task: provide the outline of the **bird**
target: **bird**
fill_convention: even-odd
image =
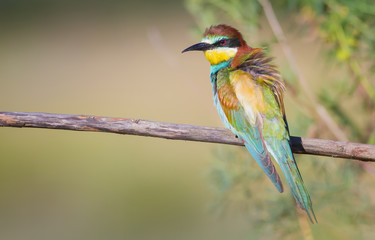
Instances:
[[[286,179],[298,207],[304,210],[312,223],[317,223],[310,196],[302,178],[290,146],[290,135],[284,107],[283,96],[286,89],[285,84],[276,66],[271,63],[273,59],[266,56],[263,48],[253,48],[247,45],[239,30],[224,24],[210,26],[206,29],[200,42],[185,49],[182,53],[190,51],[202,51],[210,64],[210,80],[213,90],[214,104],[225,127],[229,128],[235,135],[243,141],[246,148],[257,162],[281,194],[284,190],[281,179],[271,159],[271,154],[280,167]]]

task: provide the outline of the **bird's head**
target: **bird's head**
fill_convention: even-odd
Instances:
[[[221,24],[221,25],[212,26],[206,30],[204,34],[201,42],[191,46],[182,51],[182,53],[189,51],[203,51],[207,59],[211,65],[215,65],[232,60],[236,55],[240,48],[250,48],[243,39],[240,32],[234,28],[226,25]]]

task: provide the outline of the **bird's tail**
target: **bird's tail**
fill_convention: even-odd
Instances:
[[[299,207],[304,210],[307,214],[312,223],[318,223],[312,207],[312,202],[306,187],[304,183],[293,155],[289,143],[286,139],[280,141],[278,138],[278,140],[274,139],[275,140],[267,141],[267,147],[269,151],[278,163],[282,171],[283,172],[290,187],[293,195]]]

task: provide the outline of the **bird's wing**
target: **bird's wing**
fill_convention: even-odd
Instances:
[[[287,121],[285,116],[285,112],[283,100],[283,94],[285,90],[285,86],[277,69],[276,66],[271,64],[272,58],[266,57],[264,52],[264,48],[254,48],[250,50],[245,49],[237,54],[235,59],[232,62],[231,67],[239,69],[249,73],[257,78],[261,77],[261,81],[271,88],[278,105],[278,109],[282,112],[284,121],[286,125],[287,130],[289,134],[289,131]]]
[[[272,85],[266,81],[259,80],[262,82],[262,94],[265,101],[265,110],[262,115],[263,119],[263,131],[264,139],[266,143],[268,151],[270,152],[280,166],[280,167],[283,172],[290,187],[293,195],[298,205],[301,209],[305,210],[309,218],[313,222],[312,218],[316,219],[312,207],[312,203],[308,192],[300,173],[289,144],[289,134],[285,120],[285,116],[282,99],[282,95],[278,94],[279,91]]]
[[[244,141],[246,147],[279,191],[283,193],[283,186],[279,176],[272,162],[262,135],[262,121],[259,110],[257,108],[262,107],[256,105],[257,101],[252,97],[257,96],[250,92],[253,91],[259,91],[259,89],[252,89],[250,84],[251,82],[251,75],[239,70],[237,74],[230,72],[226,69],[220,71],[217,75],[216,88],[217,86],[217,99],[219,103],[217,105],[219,113],[223,113],[224,117],[227,121],[223,121],[230,127],[232,131]],[[232,82],[237,82],[233,86]]]

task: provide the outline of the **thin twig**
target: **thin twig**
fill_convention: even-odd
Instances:
[[[335,122],[330,115],[324,106],[320,104],[314,95],[311,91],[306,79],[299,68],[294,56],[279,22],[278,21],[272,7],[271,3],[267,0],[258,0],[262,6],[266,17],[273,32],[281,46],[288,61],[293,71],[296,75],[302,90],[314,107],[314,109],[317,114],[325,124],[333,135],[339,140],[344,141],[348,141],[348,139],[344,133]]]
[[[145,136],[179,140],[218,143],[243,146],[243,142],[237,138],[228,130],[223,128],[196,126],[180,124],[158,122],[136,119],[102,117],[96,116],[41,113],[11,112],[0,112],[0,127],[18,127],[56,129],[79,131],[104,132],[111,133]],[[375,146],[373,145],[328,140],[296,137],[291,136],[291,145],[294,153],[317,155],[352,159],[375,162]]]

